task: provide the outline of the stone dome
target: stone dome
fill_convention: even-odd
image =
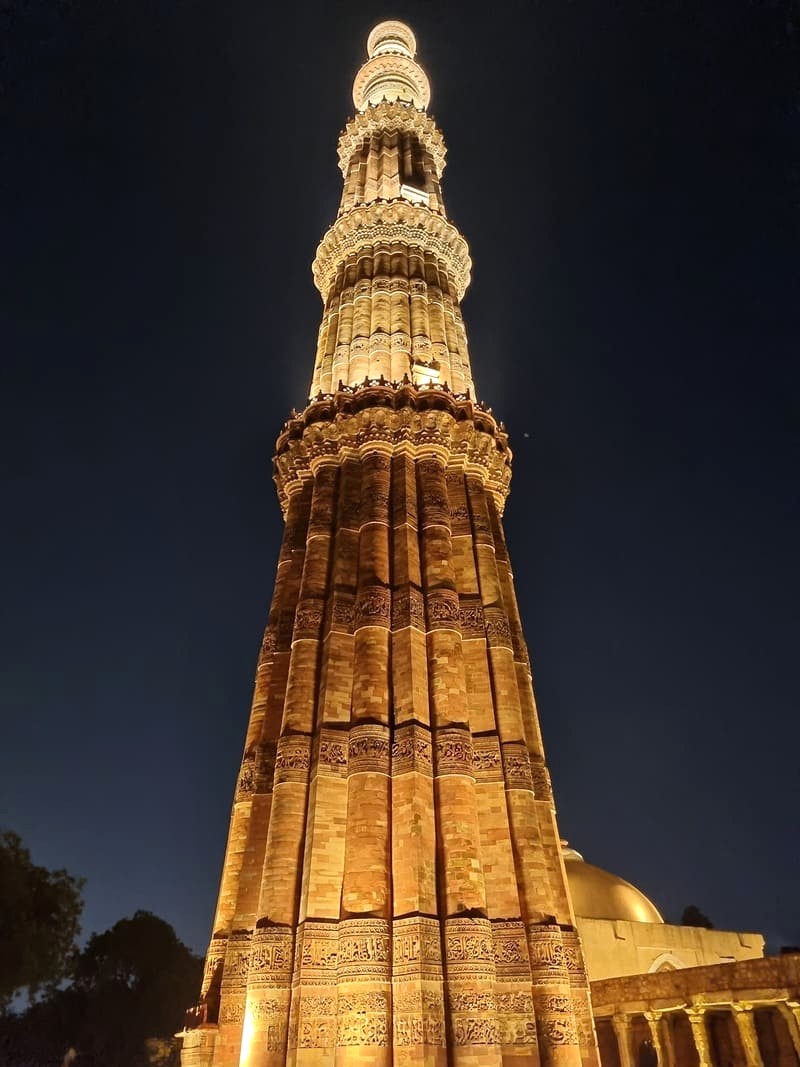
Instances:
[[[568,882],[576,917],[583,918],[655,923],[663,924],[664,920],[657,908],[639,889],[620,877],[584,861],[580,853],[569,847],[563,847],[563,855]]]
[[[427,76],[415,59],[416,49],[416,40],[412,30],[404,23],[393,20],[380,23],[370,32],[367,45],[368,59],[358,72],[353,85],[353,103],[360,113],[385,101],[399,101],[422,110],[427,108],[430,98],[430,86]]]

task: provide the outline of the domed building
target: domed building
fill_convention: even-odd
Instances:
[[[590,981],[659,971],[761,958],[764,952],[763,935],[667,924],[656,905],[639,889],[623,878],[585,861],[582,855],[564,842],[561,850]]]

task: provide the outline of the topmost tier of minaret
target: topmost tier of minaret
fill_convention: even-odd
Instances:
[[[428,79],[424,71],[415,60],[416,40],[412,30],[402,22],[392,20],[379,23],[369,34],[367,45],[368,60],[361,68],[356,76],[353,87],[353,100],[357,111],[362,112],[384,100],[404,102],[424,111],[430,101],[430,87]]]

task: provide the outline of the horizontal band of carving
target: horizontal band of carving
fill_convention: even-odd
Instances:
[[[412,385],[374,381],[355,388],[344,387],[333,394],[319,394],[303,412],[288,421],[278,439],[274,461],[274,476],[281,505],[286,513],[290,495],[300,491],[317,470],[333,462],[341,463],[362,451],[376,447],[389,452],[411,451],[425,463],[425,455],[438,454],[440,467],[450,461],[465,469],[470,480],[477,480],[480,489],[491,492],[501,513],[504,506],[511,478],[511,453],[505,431],[487,410],[464,394],[455,394],[444,388],[418,388]],[[284,646],[286,621],[279,619],[276,647]],[[442,521],[449,522],[449,509],[442,500]],[[430,499],[423,503],[423,514],[431,509]],[[477,540],[479,515],[474,519]],[[353,523],[360,520],[353,514]]]
[[[355,606],[352,596],[336,591],[334,596],[331,608],[330,625],[330,630],[346,633],[352,633],[355,619]]]
[[[251,798],[254,794],[265,794],[271,792],[273,787],[276,756],[276,743],[271,741],[261,743],[258,747],[247,752],[243,758],[237,783],[234,800],[238,801]]]
[[[498,979],[512,979],[530,976],[530,964],[524,927],[521,920],[493,923],[492,930],[494,956]]]
[[[318,639],[321,630],[324,616],[324,600],[319,598],[306,598],[299,601],[296,613],[293,635],[294,639]]]
[[[392,630],[399,630],[412,625],[421,631],[425,631],[425,615],[423,594],[415,588],[409,587],[394,594],[392,608]]]
[[[430,777],[432,773],[432,745],[428,731],[413,724],[396,727],[392,746],[392,774],[397,775],[415,771]]]
[[[484,611],[479,596],[462,595],[459,599],[459,625],[464,639],[482,638],[486,637]]]
[[[328,730],[323,728],[320,735],[318,754],[318,773],[342,777],[346,775],[348,760],[348,744],[347,737],[340,731]]]
[[[331,981],[335,981],[338,962],[338,925],[306,922],[298,932],[295,949],[295,973],[310,973],[312,980],[321,979],[327,976]]]
[[[445,954],[449,973],[454,979],[480,973],[494,979],[494,949],[491,925],[488,919],[459,919],[445,919]]]
[[[427,1012],[423,1015],[394,1013],[393,1021],[394,1044],[398,1047],[407,1047],[423,1045],[444,1047],[445,1043],[445,1024],[443,1015],[436,1016]]]
[[[427,608],[428,630],[440,628],[459,629],[459,606],[458,595],[455,590],[441,589],[428,592],[426,599]]]
[[[507,617],[503,609],[498,607],[486,607],[484,610],[487,640],[490,646],[512,648],[510,627]]]
[[[455,774],[473,775],[473,756],[470,732],[466,729],[453,728],[437,731],[435,738],[436,770],[436,775]]]
[[[358,206],[339,216],[320,242],[312,267],[314,283],[326,301],[340,265],[350,256],[366,246],[400,244],[410,247],[418,247],[434,255],[443,263],[445,270],[455,287],[458,299],[461,300],[470,282],[472,265],[467,243],[455,227],[442,216],[421,205],[414,205],[402,199],[387,201],[378,201]]]
[[[530,767],[534,793],[537,800],[553,801],[553,794],[550,775],[544,761],[544,757],[535,755],[530,757]]]
[[[436,167],[438,178],[446,166],[446,148],[442,134],[435,122],[426,112],[399,101],[383,101],[350,119],[339,139],[338,148],[339,166],[343,176],[347,177],[348,167],[354,153],[366,140],[375,134],[386,131],[403,131],[413,134],[430,154]]]
[[[531,963],[531,968],[534,978],[557,977],[568,981],[566,958],[561,930],[558,926],[532,924],[528,929],[528,945]]]
[[[348,744],[348,770],[349,774],[368,771],[388,774],[390,770],[390,751],[389,728],[379,725],[367,724],[353,727],[350,732]]]
[[[499,741],[495,735],[487,737],[473,737],[472,741],[473,753],[473,769],[476,780],[503,782],[503,769]]]
[[[368,975],[388,976],[391,968],[391,960],[389,924],[386,920],[370,919],[343,920],[339,925],[338,960],[338,977],[340,984],[343,979],[362,979]]]
[[[391,614],[391,592],[388,588],[380,586],[369,586],[359,591],[356,599],[355,610],[355,626],[380,626],[388,628],[390,624]]]
[[[293,936],[290,930],[279,928],[259,928],[254,932],[250,957],[250,965],[249,984],[288,985],[292,974],[292,958]]]
[[[507,786],[511,788],[520,788],[532,791],[533,787],[530,756],[525,741],[502,743],[502,750],[503,764]]]
[[[393,974],[395,978],[405,976],[417,978],[423,976],[435,980],[442,978],[442,963],[440,925],[438,920],[421,916],[414,916],[394,921],[392,942],[393,952]],[[435,995],[439,1004],[439,994]],[[406,1010],[413,1010],[407,1005]]]
[[[311,741],[309,737],[288,735],[281,738],[278,743],[275,764],[275,785],[285,781],[293,781],[306,782],[310,765],[310,757]]]

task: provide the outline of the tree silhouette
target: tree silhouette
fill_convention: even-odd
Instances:
[[[79,920],[83,909],[81,893],[83,882],[62,870],[51,870],[33,863],[30,854],[16,833],[6,829],[0,836],[0,1014],[5,1013],[16,996],[26,992],[31,999],[42,989],[53,989],[70,974],[80,930]]]
[[[180,1027],[186,1005],[193,1001],[200,983],[202,962],[182,943],[168,923],[147,911],[137,911],[132,917],[120,920],[108,931],[92,936],[75,962],[73,983],[67,988],[57,990],[19,1016],[8,1016],[0,1022],[0,1062],[5,1067],[28,1067],[32,1064],[61,1064],[70,1049],[76,1050],[75,1067],[144,1067],[157,1064],[166,1067],[177,1065],[177,1048],[172,1036]]]
[[[681,917],[680,925],[713,929],[714,925],[705,913],[694,905],[688,905],[684,910]]]

